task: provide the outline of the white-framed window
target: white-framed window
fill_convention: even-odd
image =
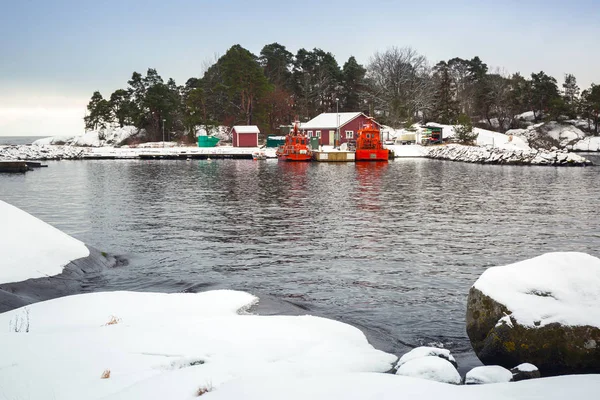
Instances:
[[[351,131],[345,131],[346,139],[353,139],[353,136],[354,132],[350,130]]]
[[[314,131],[311,130],[307,131],[307,135],[308,137],[312,137],[313,136],[313,132]]]
[[[318,129],[315,133],[315,137],[321,138],[321,131],[319,130]]]

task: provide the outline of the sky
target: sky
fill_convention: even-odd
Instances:
[[[264,45],[278,41],[294,54],[300,48],[320,48],[335,55],[340,66],[352,55],[365,66],[376,51],[383,51],[392,46],[414,48],[432,64],[455,57],[470,58],[478,56],[493,69],[499,68],[506,73],[519,72],[525,76],[543,70],[557,79],[561,85],[565,72],[574,74],[583,90],[593,82],[600,84],[600,5],[597,0],[446,1],[338,0],[267,1],[139,0],[19,0],[0,0],[0,136],[61,135],[83,134],[83,119],[88,101],[94,91],[98,90],[107,98],[116,89],[125,87],[134,70],[143,73],[150,67],[155,68],[163,78],[172,77],[181,85],[190,77],[200,77],[207,66],[234,44],[239,44],[258,55]]]

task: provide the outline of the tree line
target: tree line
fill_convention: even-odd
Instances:
[[[332,53],[316,48],[312,50],[301,49],[294,55],[281,44],[273,43],[264,46],[258,56],[238,45],[233,46],[206,69],[201,78],[192,77],[180,86],[171,78],[165,82],[155,69],[149,68],[144,76],[134,71],[126,89],[118,89],[105,99],[99,91],[93,93],[84,118],[86,129],[100,129],[117,122],[120,126],[132,125],[145,131],[148,140],[161,140],[164,128],[172,139],[194,141],[197,128],[201,127],[209,131],[220,125],[258,125],[263,133],[277,133],[280,125],[287,125],[297,117],[303,121],[324,112],[360,111],[376,117],[382,123],[398,128],[417,122],[433,121],[446,124],[467,123],[482,124],[503,131],[519,127],[522,123],[516,116],[527,111],[533,111],[535,121],[583,118],[588,121],[588,132],[597,135],[600,116],[600,85],[594,85],[581,92],[574,75],[566,74],[560,88],[556,79],[541,71],[526,77],[518,73],[510,75],[491,70],[479,57],[468,59],[454,58],[431,66],[425,57],[413,49],[393,47],[373,55],[365,67],[352,56],[340,67]]]

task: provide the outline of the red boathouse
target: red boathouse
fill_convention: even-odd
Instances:
[[[314,118],[306,123],[302,123],[300,129],[308,138],[318,137],[321,145],[336,145],[336,133],[339,132],[339,136],[337,145],[348,142],[355,142],[358,136],[358,130],[362,128],[369,120],[368,116],[361,112],[342,112],[338,113],[323,113]]]
[[[232,145],[235,147],[258,147],[258,136],[260,132],[258,126],[234,126],[232,129]]]

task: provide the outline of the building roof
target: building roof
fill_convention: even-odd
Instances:
[[[258,127],[254,125],[255,126],[233,126],[233,129],[239,134],[259,134],[260,132]]]
[[[330,128],[337,128],[344,125],[353,120],[362,114],[364,114],[360,112],[343,112],[339,113],[323,113],[309,121],[301,124],[300,128],[303,129]],[[339,124],[337,123],[338,119],[339,115]]]

